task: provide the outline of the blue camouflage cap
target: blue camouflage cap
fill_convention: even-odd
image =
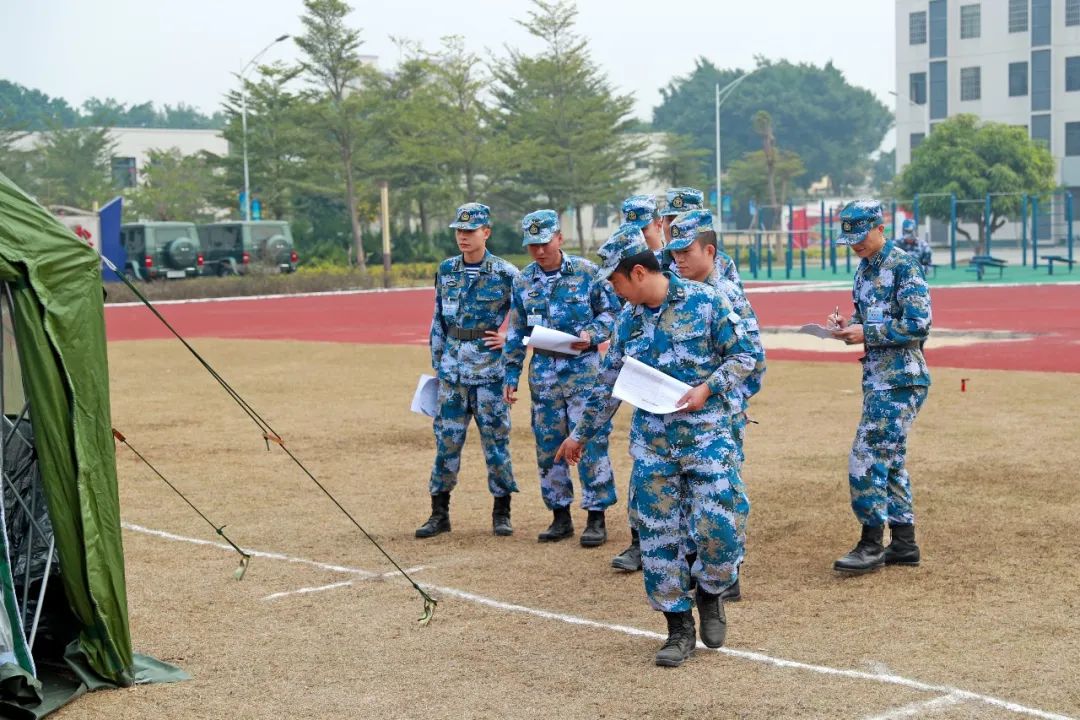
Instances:
[[[870,230],[883,224],[883,215],[881,203],[875,200],[857,200],[848,203],[840,212],[841,232],[836,239],[836,245],[852,245],[863,241]]]
[[[597,251],[602,261],[598,272],[598,279],[603,280],[608,279],[622,260],[644,252],[648,252],[649,248],[639,227],[631,223],[624,223]]]
[[[521,222],[521,226],[523,234],[522,246],[547,244],[560,230],[558,213],[553,210],[545,209],[532,212],[524,216]]]
[[[671,226],[671,240],[665,248],[671,251],[679,251],[687,249],[699,234],[705,232],[713,230],[713,216],[710,210],[702,209],[691,211],[677,215],[673,220]]]
[[[673,216],[691,210],[703,208],[704,196],[702,191],[694,188],[683,187],[669,189],[666,193],[667,206],[660,212],[660,216]]]
[[[656,201],[653,195],[633,195],[622,202],[623,223],[630,223],[642,228],[658,216]]]
[[[916,224],[914,220],[910,218],[903,220],[901,227],[902,231],[905,235],[908,234],[913,234],[916,230]]]
[[[449,227],[454,229],[473,230],[486,226],[490,226],[490,207],[479,203],[468,203],[461,206],[457,209],[454,222],[450,223]]]

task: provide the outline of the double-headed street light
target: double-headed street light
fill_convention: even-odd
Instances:
[[[249,182],[249,172],[247,148],[246,84],[245,75],[249,68],[266,52],[274,45],[289,38],[290,34],[283,34],[269,43],[245,64],[239,74],[241,85],[242,117],[242,143],[244,186],[244,221],[251,221],[251,202]]]

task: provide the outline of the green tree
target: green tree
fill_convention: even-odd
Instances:
[[[359,32],[346,26],[345,19],[352,8],[342,0],[304,0],[304,14],[301,18],[305,31],[294,40],[304,54],[301,64],[308,82],[313,86],[311,117],[335,149],[340,164],[357,263],[361,270],[367,270],[359,213],[354,164],[363,132],[357,89],[363,86],[365,74],[358,50],[362,43]]]
[[[770,114],[778,143],[801,156],[811,179],[829,175],[838,187],[850,187],[864,182],[870,153],[876,151],[893,121],[893,114],[870,91],[849,84],[841,72],[829,62],[823,67],[758,58],[758,69],[736,88],[721,107],[722,158],[737,159],[761,146],[760,140],[747,120],[761,109]],[[723,86],[744,74],[742,70],[719,69],[706,59],[699,57],[691,74],[673,80],[661,91],[663,100],[653,113],[653,125],[658,130],[693,136],[696,147],[713,152],[715,148],[714,110],[715,84]],[[709,178],[713,180],[714,171],[709,167]],[[732,160],[724,160],[725,169]]]
[[[615,93],[603,72],[591,60],[586,41],[574,32],[577,10],[569,0],[534,0],[527,19],[519,23],[546,45],[540,54],[532,57],[510,48],[508,58],[496,64],[493,71],[496,82],[493,92],[495,98],[494,133],[514,144],[502,161],[513,167],[510,201],[519,209],[542,198],[550,208],[573,208],[578,238],[584,252],[582,206],[605,202],[627,191],[633,164],[626,161],[644,150],[644,143],[626,132],[631,121],[632,97]]]
[[[885,152],[880,153],[877,158],[873,160],[871,172],[871,186],[880,194],[885,194],[888,190],[895,176],[895,149]]]
[[[44,131],[54,127],[73,127],[79,122],[78,113],[62,98],[53,98],[39,91],[5,80],[0,79],[0,127],[36,131]]]
[[[148,162],[143,169],[141,183],[128,194],[128,203],[126,207],[130,217],[159,221],[184,221],[199,222],[213,220],[210,200],[221,195],[220,186],[221,180],[213,171],[213,166],[204,155],[183,156],[177,147],[165,150],[153,149],[148,152]]]
[[[287,87],[300,73],[302,69],[276,64],[258,67],[257,80],[245,80],[247,99],[247,139],[250,183],[253,197],[259,198],[265,218],[284,219],[291,217],[295,192],[309,180],[308,148],[314,143],[311,133],[302,122],[302,98]],[[239,207],[238,195],[243,187],[243,159],[241,153],[233,153],[217,162],[225,169],[224,194],[216,204],[225,207]],[[232,148],[242,148],[243,140],[240,91],[231,91],[226,96],[224,111],[227,122],[222,133]]]
[[[111,158],[115,143],[110,139],[108,128],[57,128],[43,134],[41,144],[32,156],[31,167],[34,180],[31,190],[43,205],[64,205],[87,209],[92,209],[116,194],[111,181]]]
[[[29,153],[18,148],[18,142],[24,137],[26,133],[0,127],[0,171],[17,185],[29,191],[31,178],[28,172]]]
[[[743,204],[750,200],[760,201],[768,197],[773,208],[770,214],[773,226],[781,214],[778,206],[779,198],[787,198],[789,189],[795,178],[801,177],[806,171],[798,154],[790,150],[777,149],[772,164],[772,172],[775,182],[779,182],[780,190],[777,201],[771,201],[772,195],[769,184],[770,171],[768,159],[764,150],[758,150],[747,154],[732,163],[725,174],[725,189],[730,188],[733,195]]]
[[[1020,217],[1021,199],[1017,193],[1040,195],[1054,189],[1054,162],[1048,148],[1029,137],[1024,128],[991,122],[981,123],[975,114],[960,114],[935,125],[932,133],[916,148],[911,161],[895,179],[894,186],[899,197],[911,197],[920,193],[920,209],[929,217],[945,218],[950,216],[950,192],[961,199],[982,199],[988,194],[1003,194],[994,198],[990,222],[992,232],[1002,226],[1007,219]],[[957,209],[959,222],[977,224],[977,254],[982,254],[985,242],[984,203],[961,203]],[[971,241],[971,233],[959,226],[956,231]]]
[[[663,153],[650,161],[651,175],[670,187],[705,187],[708,182],[706,168],[712,155],[709,151],[696,147],[692,137],[673,133],[665,133],[663,141]]]

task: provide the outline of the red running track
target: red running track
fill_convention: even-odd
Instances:
[[[185,338],[282,339],[355,343],[426,344],[431,311],[431,288],[402,291],[210,301],[158,305],[159,311]],[[983,342],[968,346],[931,349],[926,352],[931,366],[964,368],[1080,372],[1080,285],[1054,285],[982,288],[942,288],[932,290],[934,327],[956,331],[991,330],[1034,334],[1033,339],[1005,342]],[[850,291],[753,292],[749,295],[762,327],[797,326],[807,322],[822,322],[837,304],[845,314],[851,307]],[[166,328],[143,306],[107,306],[106,319],[108,340],[134,340],[172,337]],[[779,350],[770,351],[770,358],[852,363],[854,354]]]

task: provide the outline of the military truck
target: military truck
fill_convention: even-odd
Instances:
[[[204,259],[202,275],[225,275],[264,271],[289,273],[296,270],[298,260],[288,223],[283,221],[232,221],[199,225],[198,232]]]
[[[140,222],[121,225],[121,243],[127,255],[125,272],[136,279],[148,281],[160,279],[182,279],[199,275],[203,262],[196,226],[189,222]]]

